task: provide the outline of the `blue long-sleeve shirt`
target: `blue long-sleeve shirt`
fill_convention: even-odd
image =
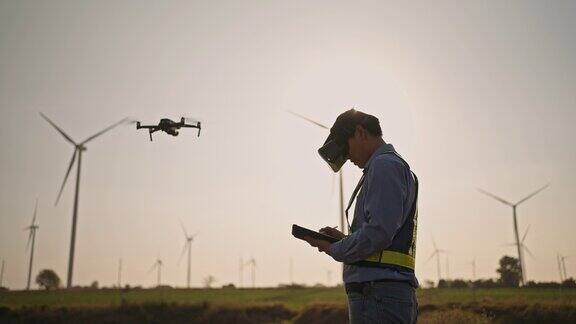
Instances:
[[[352,226],[355,231],[338,242],[331,244],[328,254],[338,262],[351,263],[362,260],[376,252],[387,248],[409,215],[415,195],[415,182],[412,174],[399,157],[392,153],[382,154],[388,152],[395,152],[392,144],[382,144],[367,162],[364,169],[364,182],[357,197]],[[419,285],[413,272],[384,268],[366,267],[344,264],[343,279],[345,283],[356,282],[362,282],[385,279],[406,281],[415,286]]]

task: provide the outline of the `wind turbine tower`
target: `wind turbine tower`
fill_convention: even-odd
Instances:
[[[0,287],[3,287],[3,279],[5,268],[5,263],[6,263],[4,259],[2,259],[2,261],[0,271]]]
[[[292,285],[293,285],[294,281],[293,280],[293,260],[291,257],[289,260],[289,284]]]
[[[255,286],[256,267],[256,262],[253,256],[245,265],[249,265],[251,268],[251,274],[252,288],[256,287]]]
[[[76,185],[72,221],[72,225],[69,256],[67,279],[67,288],[71,288],[73,281],[74,257],[75,249],[77,220],[78,216],[79,192],[81,168],[82,154],[86,149],[86,144],[90,141],[123,123],[127,120],[123,119],[93,135],[78,144],[68,135],[46,116],[40,112],[40,115],[64,137],[68,142],[74,146],[74,151],[62,184],[55,203],[57,205],[69,175],[76,159],[78,159],[76,179]]]
[[[122,268],[122,258],[119,259],[118,268],[118,272],[117,285],[120,290],[122,286],[121,286]]]
[[[449,264],[449,255],[447,252],[445,258],[446,262],[446,279],[448,280],[450,279]]]
[[[469,264],[471,265],[472,269],[472,276],[474,282],[476,279],[476,264],[475,257]]]
[[[35,242],[36,232],[39,227],[36,223],[38,202],[38,199],[36,199],[36,202],[33,215],[33,218],[30,226],[26,227],[24,230],[29,232],[28,243],[27,241],[26,249],[30,248],[29,266],[28,271],[26,290],[30,290],[31,279],[33,266],[34,250],[35,246]]]
[[[434,239],[432,239],[434,250],[433,252],[426,261],[425,264],[431,260],[435,255],[436,257],[437,267],[437,271],[438,283],[441,279],[441,272],[440,259],[440,255],[441,253],[445,253],[447,252],[446,250],[438,249]]]
[[[187,265],[187,288],[190,288],[191,268],[191,245],[194,239],[198,234],[190,235],[189,236],[182,222],[180,220],[180,224],[182,228],[185,239],[185,243],[183,249],[181,253],[179,262],[180,262],[185,252],[187,251],[188,264]]]
[[[569,257],[567,256],[560,256],[560,262],[562,265],[562,271],[564,280],[567,280],[568,278],[567,274],[565,260]]]
[[[533,254],[526,245],[525,243],[524,243],[530,228],[530,226],[528,226],[525,232],[520,241],[520,243],[521,249],[523,253],[526,252],[530,257],[534,259],[535,258]],[[525,279],[527,276],[526,269],[525,260],[522,260],[521,268],[523,269],[524,277]],[[506,245],[510,246],[516,246],[516,243],[512,243]]]
[[[157,287],[160,287],[161,283],[161,270],[163,263],[159,257],[158,257],[148,272],[149,273],[151,273],[155,268],[157,271]]]
[[[560,257],[559,253],[557,253],[557,258],[556,258],[558,270],[560,278],[560,282],[561,284],[564,280],[563,277],[562,268],[561,264]]]
[[[521,275],[520,277],[522,285],[526,284],[525,283],[525,277],[524,260],[522,251],[521,242],[519,238],[517,216],[517,207],[524,202],[528,200],[549,186],[549,183],[524,198],[520,200],[515,203],[512,203],[489,192],[479,189],[477,190],[480,192],[512,208],[513,212],[513,219],[514,233],[519,262],[520,264]]]
[[[237,287],[242,287],[243,283],[243,272],[244,264],[243,259],[244,258],[240,257],[239,266],[239,286]]]

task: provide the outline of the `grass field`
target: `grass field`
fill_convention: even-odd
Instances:
[[[309,317],[333,318],[328,322],[333,324],[346,320],[345,293],[341,288],[307,288],[293,289],[289,288],[267,289],[153,289],[124,291],[118,290],[78,290],[38,291],[27,292],[23,291],[4,292],[0,293],[0,308],[21,319],[25,318],[26,312],[37,312],[40,308],[45,316],[48,310],[65,310],[70,317],[70,310],[90,310],[102,315],[103,310],[125,308],[127,304],[134,308],[140,305],[149,305],[131,312],[144,313],[149,317],[139,317],[139,321],[157,317],[165,318],[162,312],[178,314],[205,314],[207,309],[242,309],[247,323],[266,321],[277,321],[278,317],[269,317],[265,320],[250,321],[250,314],[278,313],[281,319],[295,319],[298,324],[310,321]],[[488,323],[494,321],[515,322],[510,319],[525,319],[520,322],[570,322],[576,315],[576,289],[500,289],[418,289],[418,298],[421,311],[421,323],[454,323],[462,321],[481,323]],[[221,317],[212,317],[205,322],[244,322],[236,319],[230,321],[213,319]],[[150,305],[170,305],[165,308]],[[175,319],[166,322],[181,322]],[[60,311],[57,318],[64,316]],[[111,320],[107,322],[124,322]]]
[[[309,288],[301,289],[277,288],[264,289],[167,289],[163,290],[151,289],[135,290],[124,292],[117,290],[82,290],[34,291],[30,292],[20,291],[0,293],[0,306],[15,308],[26,306],[54,306],[77,307],[82,306],[99,307],[119,306],[123,301],[131,303],[142,303],[161,302],[185,304],[195,304],[203,302],[222,305],[282,304],[293,310],[301,310],[304,306],[315,303],[336,304],[345,304],[346,298],[343,288]],[[441,305],[457,303],[469,303],[473,302],[484,303],[513,304],[558,304],[576,306],[576,289],[502,289],[479,289],[475,291],[468,289],[418,289],[418,299],[420,305]]]

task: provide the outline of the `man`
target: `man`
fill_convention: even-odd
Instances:
[[[306,241],[321,252],[325,252],[335,260],[344,263],[343,278],[348,299],[349,319],[351,323],[415,323],[417,316],[417,302],[414,289],[419,285],[414,273],[417,212],[417,201],[418,183],[408,164],[396,152],[393,146],[384,142],[378,119],[371,115],[351,109],[338,116],[324,145],[317,151],[336,173],[348,159],[363,170],[363,175],[354,191],[346,210],[346,216],[348,222],[348,210],[356,197],[353,222],[349,228],[349,236],[334,228],[324,227],[319,232],[341,239],[334,243],[307,237]]]

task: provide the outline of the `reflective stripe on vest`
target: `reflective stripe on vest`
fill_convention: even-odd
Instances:
[[[385,264],[390,264],[407,268],[414,270],[415,268],[415,259],[413,256],[395,251],[383,250],[383,251],[375,253],[369,257],[364,260],[364,261],[380,263]]]
[[[391,153],[396,155],[408,168],[413,176],[415,188],[414,200],[411,206],[410,217],[406,219],[406,222],[413,220],[414,225],[411,240],[407,253],[385,249],[374,253],[364,260],[353,263],[351,264],[354,265],[372,267],[393,267],[399,267],[413,271],[415,268],[415,249],[416,234],[418,211],[417,207],[418,189],[418,180],[415,174],[410,169],[408,165],[401,156],[395,152],[387,152],[381,154]],[[363,184],[365,178],[363,174],[356,187],[352,195],[346,210],[346,219],[348,224],[349,232],[353,233],[348,219],[348,212],[359,191]]]

